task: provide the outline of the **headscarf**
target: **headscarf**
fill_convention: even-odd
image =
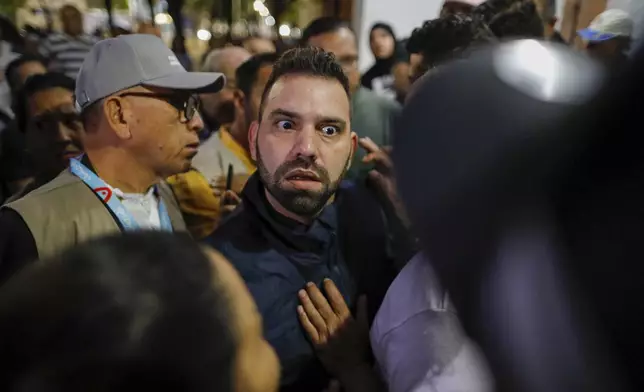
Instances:
[[[391,74],[392,68],[395,63],[396,47],[389,57],[382,59],[375,58],[375,63],[363,76],[361,81],[363,86],[368,88],[372,88],[372,83],[374,79]],[[390,34],[394,41],[394,45],[397,46],[395,33],[389,24],[378,22],[373,25],[370,31],[369,38],[372,35],[374,30],[379,29],[384,30]]]

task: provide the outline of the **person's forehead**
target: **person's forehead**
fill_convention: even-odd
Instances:
[[[310,45],[318,47],[328,52],[334,53],[337,55],[342,55],[351,52],[357,52],[357,46],[355,36],[348,28],[341,28],[335,31],[323,34],[310,38],[308,42]]]
[[[373,29],[372,33],[373,35],[384,36],[390,36],[390,34],[388,31],[381,27],[376,27],[378,28]]]
[[[45,67],[43,63],[39,61],[35,60],[30,60],[32,61],[27,61],[21,64],[19,67],[20,70],[27,68],[41,68],[45,69]]]
[[[74,108],[73,92],[61,87],[54,87],[56,88],[45,89],[37,92],[30,96],[30,100],[32,111],[36,114],[63,108]]]
[[[350,102],[344,89],[338,80],[308,75],[289,75],[278,79],[271,89],[267,97],[264,111],[268,114],[277,109],[294,113],[303,118],[333,117],[345,120],[348,124],[350,115]]]
[[[223,49],[225,51],[221,54],[220,71],[230,80],[234,80],[237,68],[250,58],[250,54],[245,51],[239,50],[231,48],[230,50]]]
[[[272,48],[274,47],[273,42],[263,38],[251,38],[247,43],[249,46],[255,49],[263,49]]]

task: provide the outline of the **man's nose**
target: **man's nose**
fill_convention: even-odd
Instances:
[[[188,125],[191,131],[196,132],[196,133],[201,131],[204,127],[204,125],[203,121],[199,112],[196,112],[192,118],[188,123]]]
[[[76,131],[70,128],[69,126],[62,122],[59,122],[58,125],[57,130],[57,134],[56,136],[59,141],[69,142],[73,142]]]
[[[298,131],[294,147],[292,151],[295,156],[302,156],[311,157],[315,158],[316,154],[316,143],[315,145],[316,132],[315,128],[311,126],[308,126]]]

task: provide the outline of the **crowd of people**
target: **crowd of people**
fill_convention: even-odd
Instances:
[[[298,46],[278,53],[274,43],[259,36],[211,50],[195,68],[183,49],[167,48],[152,25],[103,40],[84,33],[81,13],[71,5],[60,8],[63,30],[40,39],[37,52],[6,43],[1,46],[7,96],[0,110],[0,345],[7,362],[0,370],[0,389],[8,391],[62,390],[303,391],[469,391],[492,391],[504,384],[488,345],[471,335],[448,292],[454,281],[442,281],[423,243],[422,226],[408,192],[403,199],[391,145],[409,139],[409,113],[420,105],[441,105],[437,100],[422,100],[425,86],[451,66],[503,42],[552,42],[553,51],[573,52],[555,28],[554,10],[529,0],[449,0],[437,18],[426,21],[403,40],[387,22],[374,23],[367,38],[375,61],[364,74],[358,70],[358,40],[349,23],[334,17],[319,17],[304,29]],[[627,13],[609,8],[578,34],[586,44],[580,56],[593,57],[609,75],[619,75],[628,64],[633,22]],[[548,80],[537,79],[516,89],[537,89]],[[428,157],[415,156],[414,164],[420,171]],[[460,107],[444,107],[456,117]],[[447,234],[455,225],[442,221]]]

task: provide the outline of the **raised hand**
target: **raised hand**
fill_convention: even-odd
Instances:
[[[358,299],[357,314],[354,320],[343,297],[333,282],[329,279],[325,279],[323,285],[326,296],[312,283],[307,283],[306,288],[298,293],[301,304],[297,309],[299,318],[302,325],[314,346],[318,357],[328,372],[338,380],[330,383],[327,391],[332,392],[340,390],[340,385],[348,392],[372,392],[383,391],[384,387],[367,359],[370,348],[366,297],[362,296]]]
[[[369,138],[360,138],[359,145],[367,151],[367,155],[361,160],[365,163],[375,163],[375,169],[369,172],[369,177],[372,182],[375,183],[382,196],[385,200],[382,201],[389,203],[397,217],[405,227],[409,227],[409,220],[403,204],[398,195],[393,163],[390,156],[391,146],[380,147]]]
[[[298,308],[298,315],[303,326],[315,348],[319,358],[328,371],[337,377],[365,363],[369,350],[369,330],[366,309],[366,297],[359,298],[357,318],[353,318],[347,305],[338,289],[330,279],[325,279],[323,283],[326,296],[312,283],[308,283],[305,289],[299,291],[299,297],[301,304]]]

